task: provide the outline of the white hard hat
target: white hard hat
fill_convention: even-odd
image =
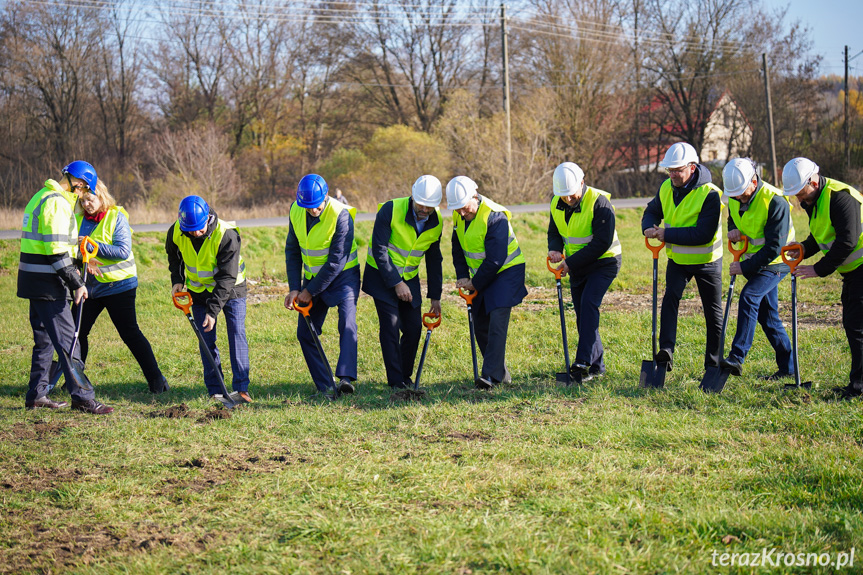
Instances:
[[[819,167],[812,161],[803,157],[799,157],[791,160],[784,166],[782,175],[783,187],[783,191],[786,196],[793,196],[801,191],[803,187],[811,181],[812,177],[819,173]]]
[[[450,180],[446,187],[447,208],[453,210],[461,209],[475,196],[478,188],[477,184],[471,179],[465,176],[457,176]]]
[[[672,145],[667,151],[663,159],[659,165],[664,168],[678,168],[686,166],[692,163],[698,163],[698,156],[696,151],[692,145],[684,142],[679,142]]]
[[[440,204],[442,197],[442,187],[440,181],[435,176],[429,175],[423,175],[416,180],[412,187],[412,199],[417,204],[429,207],[436,207]]]
[[[556,196],[570,196],[581,192],[584,180],[584,172],[577,164],[570,162],[564,162],[555,168],[553,175],[553,194]]]
[[[726,164],[723,170],[723,186],[725,195],[729,197],[736,197],[741,195],[747,190],[756,174],[753,162],[748,158],[735,158]]]

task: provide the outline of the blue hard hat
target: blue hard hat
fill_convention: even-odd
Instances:
[[[310,174],[303,177],[300,181],[297,188],[297,204],[303,208],[318,208],[324,201],[328,192],[328,186],[325,180],[320,176],[316,174]]]
[[[65,176],[67,174],[86,182],[90,190],[91,191],[95,191],[98,180],[97,174],[95,168],[87,162],[83,161],[73,161],[63,168],[62,172]]]
[[[186,232],[203,230],[206,226],[209,214],[209,207],[205,200],[199,196],[192,195],[186,197],[180,202],[178,218],[180,226],[180,230]]]

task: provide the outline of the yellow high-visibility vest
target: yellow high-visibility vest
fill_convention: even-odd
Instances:
[[[432,244],[441,238],[443,225],[440,210],[435,208],[438,219],[437,225],[432,228],[427,227],[418,236],[415,229],[405,222],[410,203],[410,197],[392,199],[393,207],[391,221],[391,234],[388,245],[388,253],[393,265],[398,271],[403,280],[408,280],[419,275],[419,266],[426,252]],[[367,263],[374,268],[378,267],[373,257],[371,245],[369,245]],[[384,204],[377,205],[379,211]]]
[[[675,205],[673,198],[673,187],[669,178],[661,186],[659,195],[663,213],[664,227],[691,227],[696,225],[698,217],[709,194],[715,193],[721,196],[721,191],[710,182],[690,191],[679,205]],[[666,242],[666,253],[670,259],[681,265],[706,264],[721,259],[723,253],[721,221],[721,216],[711,242],[697,246],[688,246],[673,244]],[[725,207],[720,202],[721,210]]]
[[[113,260],[97,255],[98,260],[104,264],[98,267],[103,274],[99,276],[95,276],[98,281],[102,283],[114,282],[136,277],[137,273],[134,255],[130,248],[130,256],[124,260]],[[128,214],[125,209],[119,206],[107,211],[102,220],[98,223],[89,236],[94,242],[105,244],[112,244],[118,217],[121,212],[129,220]],[[79,229],[83,219],[83,213],[76,216]]]
[[[339,215],[343,211],[347,210],[353,221],[357,210],[330,197],[325,207],[319,217],[319,223],[307,231],[306,222],[306,210],[296,203],[292,204],[290,211],[290,222],[298,241],[301,251],[305,277],[308,281],[318,274],[327,261],[330,247]],[[355,233],[348,260],[343,269],[347,270],[359,265],[357,240]]]
[[[836,235],[830,216],[830,203],[833,192],[848,190],[854,199],[861,203],[861,223],[863,223],[863,195],[856,189],[842,182],[825,177],[825,185],[817,201],[809,222],[810,232],[818,244],[823,253],[827,253],[833,245]],[[863,233],[861,233],[854,250],[837,269],[840,273],[846,273],[858,268],[863,264]]]
[[[73,265],[73,259],[76,253],[77,235],[77,223],[73,211],[77,198],[76,194],[64,190],[57,181],[49,179],[41,190],[35,194],[27,204],[23,218],[20,248],[22,254],[49,256],[65,254],[62,259],[52,264],[45,264],[19,262],[19,270],[32,273],[56,274],[58,270]]]
[[[567,258],[581,250],[592,241],[593,237],[592,223],[596,201],[601,195],[610,198],[610,194],[604,191],[593,188],[587,187],[580,201],[581,211],[572,213],[567,223],[564,210],[567,206],[563,199],[556,196],[552,199],[550,207],[553,221],[564,242],[564,253]],[[615,228],[612,243],[606,252],[597,259],[601,259],[618,256],[622,254],[621,245]],[[559,204],[564,209],[558,209]]]
[[[204,241],[199,251],[196,252],[191,239],[181,232],[179,221],[174,224],[173,240],[180,250],[184,263],[186,284],[190,290],[199,293],[206,291],[212,292],[215,286],[214,277],[218,271],[217,264],[217,253],[225,233],[228,229],[237,229],[235,224],[218,219],[216,228],[212,232]],[[234,285],[239,285],[245,281],[245,264],[241,255],[238,265],[238,274]]]
[[[480,204],[476,215],[469,227],[465,231],[465,221],[457,212],[453,212],[453,221],[457,236],[459,242],[470,270],[471,276],[475,275],[477,270],[486,258],[485,247],[485,238],[488,228],[488,218],[492,212],[503,212],[507,218],[509,234],[509,240],[506,259],[497,273],[501,273],[505,270],[516,265],[525,263],[525,259],[522,253],[511,225],[511,213],[504,207],[484,197]]]
[[[749,238],[749,247],[741,259],[747,259],[762,249],[765,244],[765,225],[767,220],[769,205],[774,197],[780,197],[789,204],[788,225],[789,223],[788,235],[784,240],[784,245],[794,242],[796,237],[792,219],[790,215],[790,201],[781,191],[767,183],[762,181],[762,186],[750,200],[747,210],[741,214],[740,209],[742,204],[736,197],[730,197],[728,202],[730,215],[735,225],[740,232]],[[768,265],[782,263],[781,254]]]

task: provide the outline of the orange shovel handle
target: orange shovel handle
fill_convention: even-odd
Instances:
[[[795,242],[784,246],[781,250],[781,255],[784,263],[788,265],[792,273],[794,273],[797,266],[804,260],[803,248],[802,244]],[[786,255],[788,252],[798,250],[798,257],[793,259]]]
[[[475,291],[471,292],[464,291],[462,288],[459,288],[459,296],[463,298],[466,301],[467,305],[471,305],[473,300],[478,292]]]
[[[295,298],[293,305],[294,309],[296,310],[304,316],[307,317],[309,316],[309,313],[312,306],[312,300],[306,306],[302,306]]]
[[[731,239],[728,239],[728,247],[729,251],[734,257],[734,262],[739,262],[741,256],[748,250],[749,244],[749,239],[746,235],[741,235],[739,242],[743,242],[743,247],[737,251],[734,247],[734,244]]]
[[[191,296],[188,292],[180,291],[172,294],[172,300],[175,306],[176,307],[181,310],[187,315],[189,315],[192,302]]]
[[[556,278],[556,279],[560,280],[561,279],[563,275],[563,271],[562,270],[557,268],[553,268],[551,265],[551,261],[550,257],[547,257],[547,267],[549,271],[553,273]]]
[[[645,236],[645,244],[648,249],[653,253],[653,259],[658,259],[661,251],[665,246],[665,242],[663,241],[659,244],[654,246],[650,242],[650,238]]]
[[[90,259],[95,258],[98,252],[98,244],[88,236],[86,236],[81,239],[80,245],[80,249],[82,256],[83,263],[86,265],[90,260]],[[92,247],[92,251],[88,249],[88,246]]]
[[[432,313],[424,313],[422,317],[422,323],[427,329],[432,330],[440,325],[441,321],[441,315]],[[438,321],[431,321],[434,317]]]

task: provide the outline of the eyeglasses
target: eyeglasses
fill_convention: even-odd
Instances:
[[[666,171],[670,174],[680,174],[684,172],[685,170],[689,168],[689,164],[686,164],[688,165],[682,167],[676,168],[666,168]]]

